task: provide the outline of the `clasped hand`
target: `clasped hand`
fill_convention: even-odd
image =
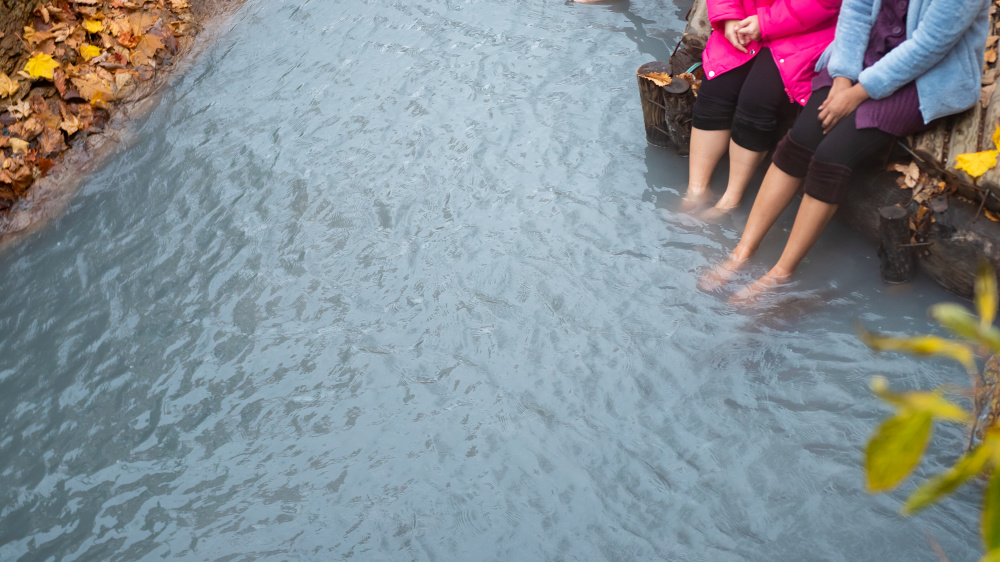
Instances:
[[[859,83],[852,85],[850,79],[843,77],[836,77],[826,99],[819,107],[818,118],[822,125],[824,134],[829,133],[842,119],[856,110],[859,105],[870,97],[864,87]]]
[[[726,38],[735,48],[744,53],[747,52],[746,46],[752,41],[758,41],[762,38],[757,15],[754,15],[742,20],[726,20],[724,24],[724,33]]]

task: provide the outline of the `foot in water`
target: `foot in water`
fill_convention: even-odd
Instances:
[[[736,257],[735,250],[723,263],[717,266],[700,276],[698,283],[699,289],[706,292],[714,292],[718,290],[729,282],[746,262],[750,256],[740,257]]]
[[[739,207],[739,204],[728,206],[721,206],[721,200],[713,206],[706,209],[702,214],[700,218],[705,222],[714,223],[727,216],[733,211]]]
[[[712,194],[709,189],[697,190],[692,190],[689,188],[683,199],[681,201],[680,212],[688,213],[702,208],[709,204]]]
[[[772,293],[778,288],[788,283],[791,278],[791,274],[780,270],[776,267],[760,278],[752,284],[742,289],[732,296],[728,301],[730,305],[738,307],[749,307],[754,306],[759,303],[761,299]]]

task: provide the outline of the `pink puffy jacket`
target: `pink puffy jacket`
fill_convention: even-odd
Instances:
[[[761,48],[770,48],[791,101],[805,105],[811,93],[811,80],[816,75],[815,68],[818,58],[833,39],[841,0],[707,0],[708,15],[713,27],[703,54],[703,64],[705,75],[709,80],[743,64],[754,58]],[[730,44],[724,35],[724,21],[733,19],[740,20],[757,14],[762,37],[761,41],[752,41],[747,47],[747,53],[742,53]]]

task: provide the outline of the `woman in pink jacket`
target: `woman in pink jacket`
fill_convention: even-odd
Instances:
[[[833,39],[841,0],[707,0],[707,10],[713,28],[703,55],[704,80],[693,110],[688,193],[688,200],[702,199],[708,192],[709,181],[716,165],[728,149],[730,157],[730,176],[726,192],[716,204],[718,210],[732,209],[739,204],[748,183],[767,152],[776,142],[777,118],[782,111],[805,105],[809,98],[817,60]]]

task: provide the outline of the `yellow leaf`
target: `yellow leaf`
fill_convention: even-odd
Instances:
[[[98,20],[88,19],[84,20],[83,24],[84,29],[90,33],[97,33],[101,32],[104,28],[104,23]]]
[[[979,562],[1000,562],[1000,549],[995,549],[990,551],[979,560]]]
[[[950,332],[965,339],[983,344],[1000,352],[1000,330],[975,318],[965,307],[952,303],[942,303],[931,307],[930,312],[931,316]]]
[[[959,154],[956,158],[955,168],[964,171],[972,177],[977,178],[981,176],[987,171],[996,166],[998,150],[990,150],[973,153]]]
[[[652,73],[644,74],[640,75],[640,76],[649,80],[653,81],[656,85],[661,87],[669,85],[673,81],[670,75],[666,73],[659,72],[657,73]]]
[[[91,59],[100,55],[102,50],[98,47],[93,45],[83,45],[78,49],[81,55],[85,61],[89,61]]]
[[[24,68],[24,71],[27,72],[32,79],[44,78],[49,80],[53,80],[53,70],[60,67],[59,63],[54,60],[51,56],[43,53],[37,53],[29,59]]]
[[[1000,148],[1000,124],[995,129],[994,133],[992,135],[992,140],[994,144],[995,148]]]
[[[983,512],[981,522],[981,534],[987,551],[992,551],[1000,548],[1000,470],[994,469],[984,496]]]
[[[22,152],[26,152],[28,148],[29,143],[28,142],[18,138],[11,137],[9,140],[12,149],[14,153]]]
[[[935,356],[951,358],[963,364],[970,373],[979,372],[975,364],[972,351],[969,346],[960,342],[946,339],[931,335],[911,336],[899,338],[887,337],[870,333],[862,329],[859,333],[860,339],[875,351],[890,351],[910,353],[919,356]]]
[[[929,414],[910,414],[894,416],[888,419],[877,428],[866,448],[865,460],[866,486],[869,492],[878,493],[892,490],[909,475],[919,462],[930,439],[933,420]]]
[[[11,96],[19,90],[19,85],[17,81],[10,78],[7,74],[0,72],[0,98]]]
[[[981,322],[984,327],[991,326],[996,318],[998,303],[996,274],[989,262],[984,259],[978,265],[975,283],[975,300]]]
[[[910,515],[919,511],[952,493],[968,481],[981,473],[986,468],[991,456],[990,448],[981,445],[958,460],[953,466],[943,473],[937,475],[923,483],[907,500],[902,509],[903,515]]]

